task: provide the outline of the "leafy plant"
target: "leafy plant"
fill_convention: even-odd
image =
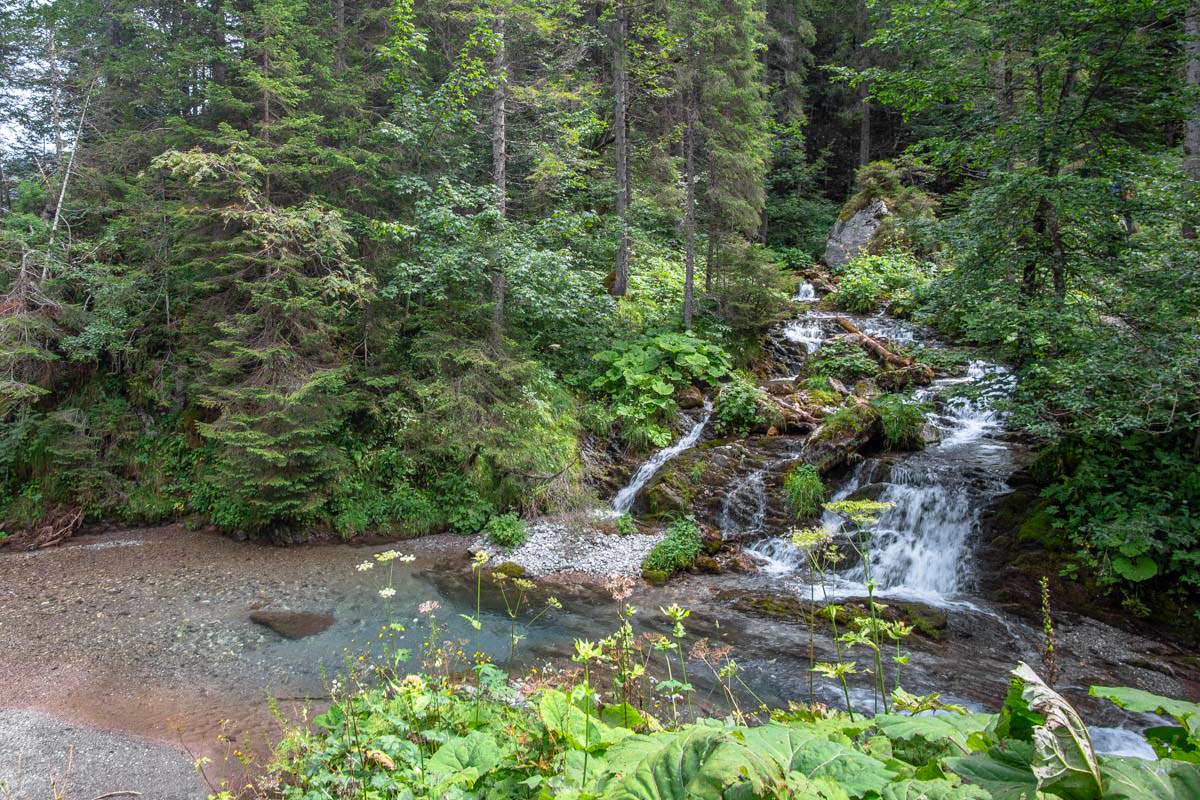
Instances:
[[[491,543],[511,550],[516,548],[525,542],[527,535],[527,526],[524,520],[512,513],[494,516],[483,527],[482,534]]]
[[[760,406],[763,398],[763,390],[759,389],[744,373],[735,373],[732,379],[721,387],[714,406],[713,417],[715,421],[714,428],[719,434],[731,434],[739,436],[747,436],[754,427],[762,423],[763,418]]]
[[[703,542],[699,526],[692,516],[678,518],[669,525],[665,533],[665,537],[652,548],[643,561],[642,568],[644,573],[655,573],[666,576],[691,568],[703,550]]]
[[[794,515],[798,518],[815,517],[820,511],[825,498],[825,489],[818,470],[814,465],[804,464],[794,468],[787,473],[784,480],[784,491]]]
[[[873,377],[881,371],[878,364],[867,355],[860,346],[848,340],[839,338],[827,342],[806,362],[805,369],[812,376],[836,379],[844,383],[852,383],[858,379]]]
[[[894,449],[903,449],[918,450],[924,447],[923,431],[926,423],[925,415],[929,409],[923,404],[914,402],[905,396],[896,394],[885,394],[874,399],[871,404],[879,413],[880,423],[887,447]]]
[[[906,299],[927,281],[920,265],[912,255],[902,251],[893,251],[883,255],[861,255],[848,262],[842,269],[833,299],[838,306],[854,313],[867,313],[885,301]]]
[[[613,525],[618,534],[625,536],[636,534],[638,531],[637,526],[630,513],[624,513],[617,517],[614,521]]]
[[[595,353],[594,360],[607,367],[590,385],[593,390],[609,398],[626,437],[661,447],[670,443],[669,417],[678,409],[674,396],[679,389],[694,384],[714,385],[730,374],[730,358],[720,346],[701,339],[690,331],[651,334],[630,342],[619,342],[611,349]]]

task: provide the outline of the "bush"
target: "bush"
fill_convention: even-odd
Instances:
[[[845,383],[852,383],[862,378],[873,377],[879,373],[879,365],[867,355],[859,345],[845,339],[835,339],[824,344],[807,362],[806,369],[815,376],[836,379]]]
[[[617,533],[622,536],[635,535],[638,531],[636,524],[629,513],[624,513],[616,518],[614,522],[614,527]]]
[[[893,449],[924,449],[924,440],[922,433],[925,423],[925,415],[929,409],[923,404],[914,402],[902,395],[888,394],[879,397],[872,401],[872,406],[878,411],[886,445]]]
[[[764,421],[760,409],[760,402],[763,396],[763,391],[752,383],[744,374],[739,373],[735,375],[733,380],[723,386],[717,398],[714,410],[714,430],[721,435],[733,434],[739,436],[747,436],[753,428]]]
[[[608,365],[604,372],[592,382],[591,388],[612,400],[616,418],[622,423],[622,432],[627,442],[638,445],[647,444],[662,448],[671,442],[671,433],[666,423],[677,408],[673,395],[682,387],[699,383],[713,385],[730,374],[730,358],[721,346],[704,340],[688,331],[661,333],[644,336],[636,341],[619,343],[611,349],[595,353],[594,360]]]
[[[654,546],[643,562],[643,572],[654,572],[670,574],[691,568],[702,551],[703,543],[700,529],[694,517],[689,516],[676,519],[667,529],[665,538]]]
[[[825,497],[825,490],[818,469],[810,464],[803,464],[789,471],[784,480],[784,490],[790,507],[797,518],[817,517]]]
[[[923,286],[927,281],[918,262],[909,254],[898,250],[884,255],[861,255],[844,265],[833,299],[836,305],[854,313],[867,313],[882,302],[894,300],[910,300],[913,291]]]
[[[493,544],[509,549],[514,549],[524,543],[527,537],[527,524],[515,514],[508,513],[492,517],[484,527],[482,532],[486,539]]]

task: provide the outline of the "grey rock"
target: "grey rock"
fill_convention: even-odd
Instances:
[[[828,238],[824,258],[825,263],[832,268],[837,269],[866,250],[882,223],[891,213],[882,199],[877,199],[866,207],[854,213],[848,220],[837,220]]]

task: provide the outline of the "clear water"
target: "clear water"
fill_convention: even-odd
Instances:
[[[702,416],[683,437],[671,445],[658,451],[640,466],[627,486],[621,489],[613,498],[611,506],[614,513],[619,515],[629,512],[639,493],[667,462],[694,446],[699,440],[710,419],[712,411],[712,402],[706,399]]]

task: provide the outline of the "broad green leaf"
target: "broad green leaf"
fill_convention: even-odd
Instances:
[[[890,784],[885,787],[881,795],[881,800],[991,800],[991,795],[981,787],[969,784],[957,785],[948,780],[941,779],[937,780],[905,780]]]
[[[606,800],[723,800],[727,789],[749,783],[750,796],[762,794],[767,781],[780,781],[784,775],[772,763],[759,757],[744,745],[730,736],[724,727],[697,725],[671,736],[630,737],[608,753],[609,763],[626,765],[630,756],[640,754],[640,758],[618,783],[605,792]]]
[[[1128,580],[1134,582],[1139,582],[1147,580],[1155,576],[1158,572],[1158,567],[1154,560],[1148,556],[1142,555],[1132,559],[1122,556],[1112,559],[1112,567],[1115,573]]]
[[[620,727],[632,729],[641,727],[646,724],[646,720],[636,708],[626,703],[603,706],[600,716],[604,723],[613,727]]]
[[[931,744],[945,744],[952,742],[966,748],[971,734],[984,731],[994,719],[994,715],[984,714],[942,714],[931,716],[916,716],[892,714],[882,714],[874,717],[874,722],[885,735],[894,740],[920,739]]]
[[[500,761],[501,751],[491,735],[477,731],[466,736],[452,739],[443,744],[426,763],[430,773],[446,777],[446,782],[457,783],[462,782],[472,787],[479,778],[492,770]]]
[[[1100,767],[1105,789],[1103,797],[1107,800],[1194,800],[1200,797],[1200,765],[1173,760],[1149,761],[1143,759],[1124,757],[1104,757]]]
[[[743,735],[746,746],[781,765],[785,771],[797,771],[811,778],[827,777],[833,780],[854,798],[878,791],[897,775],[882,762],[858,751],[848,745],[815,736],[799,728],[781,725],[767,725],[746,730]]]
[[[601,751],[610,745],[630,735],[632,731],[622,728],[612,728],[600,721],[593,715],[587,715],[578,707],[572,704],[562,692],[555,690],[546,690],[539,701],[539,713],[547,728],[566,739],[571,746],[577,749],[593,752]]]
[[[1092,696],[1106,699],[1124,709],[1138,713],[1152,713],[1171,716],[1193,735],[1200,731],[1200,704],[1164,697],[1135,688],[1093,685],[1088,691]]]
[[[1035,800],[1038,796],[1037,779],[1029,764],[1034,755],[1032,744],[1009,740],[1004,747],[993,747],[985,753],[977,753],[967,757],[946,758],[946,766],[971,784],[981,787],[992,795],[993,800]]]
[[[1093,800],[1101,796],[1102,788],[1099,767],[1087,728],[1076,712],[1064,698],[1045,684],[1031,668],[1021,662],[1012,674],[1023,683],[1022,696],[1030,710],[1043,716],[1046,722],[1034,728],[1033,737],[1035,757],[1030,764],[1037,777],[1039,788],[1072,800]]]

